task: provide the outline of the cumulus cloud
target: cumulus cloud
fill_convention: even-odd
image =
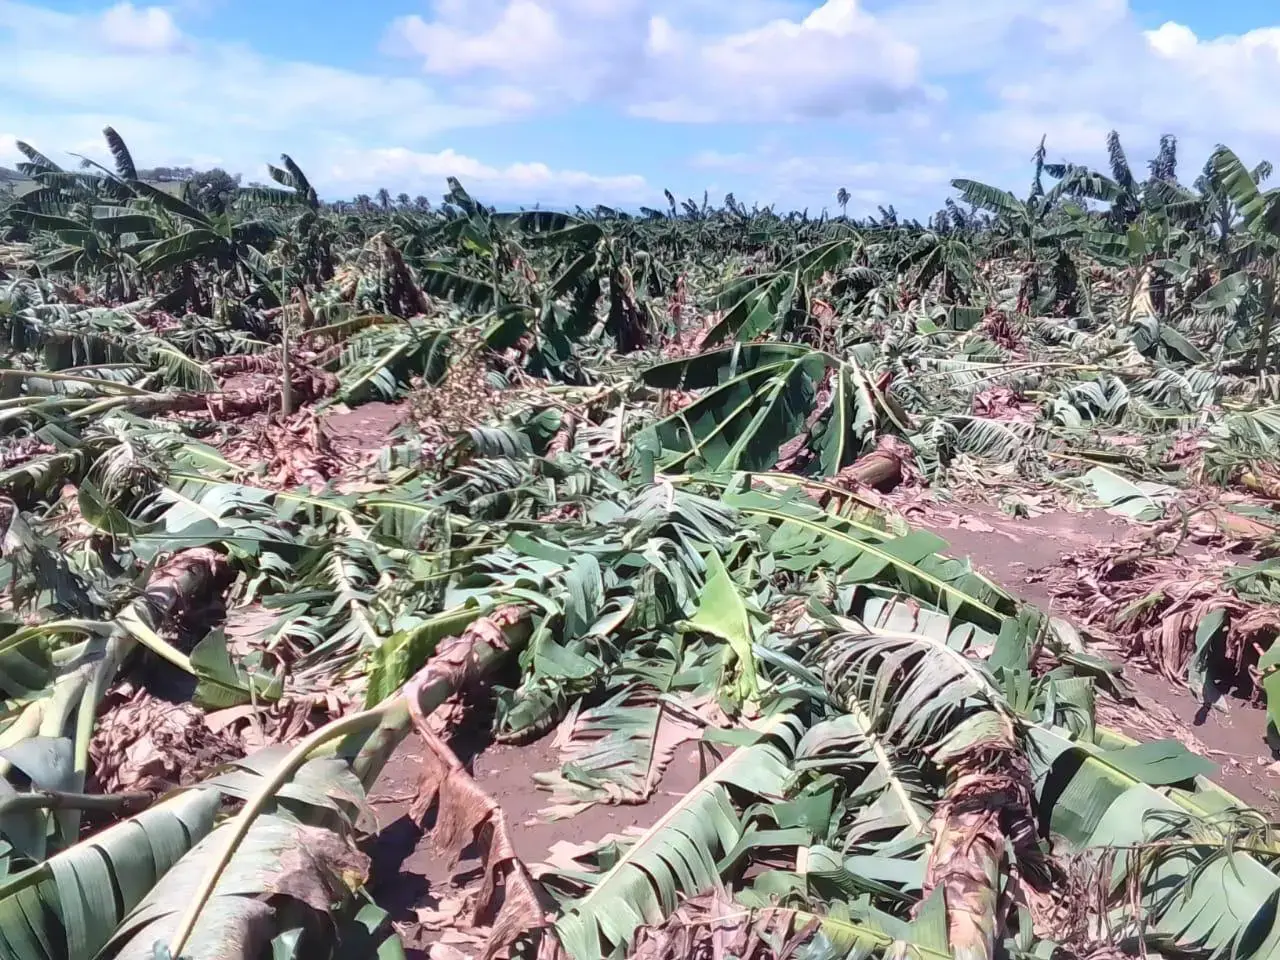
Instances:
[[[687,35],[682,37],[666,25],[650,31],[651,77],[630,109],[635,115],[670,121],[787,120],[839,117],[854,114],[892,112],[926,97],[917,50],[893,36],[859,6],[858,0],[828,0],[801,20],[779,18],[757,28],[710,39]]]
[[[890,33],[855,0],[828,0],[804,15],[778,16],[734,29],[716,31],[697,3],[687,9],[639,0],[509,0],[464,5],[455,0],[437,0],[430,21],[416,15],[396,20],[388,34],[387,49],[417,57],[426,73],[483,82],[518,83],[547,106],[599,98],[640,117],[679,122],[803,120],[890,111],[926,97],[916,50]],[[734,4],[738,24],[745,12],[772,12],[793,6]]]
[[[910,162],[923,167],[961,167],[976,176],[1007,177],[1019,169],[1045,133],[1051,155],[1097,164],[1105,163],[1104,135],[1117,127],[1139,163],[1165,132],[1177,134],[1196,163],[1219,140],[1237,145],[1245,154],[1280,154],[1280,104],[1270,94],[1280,80],[1280,28],[1265,25],[1239,36],[1201,37],[1182,23],[1143,23],[1126,0],[889,0],[870,10],[858,0],[686,0],[437,0],[428,15],[396,21],[388,44],[415,58],[428,76],[450,79],[515,112],[550,110],[590,102],[637,118],[674,123],[800,124],[840,119],[867,147],[882,142],[892,126],[906,132]]]
[[[628,88],[643,69],[645,31],[648,18],[645,0],[436,0],[432,20],[413,14],[393,21],[384,42],[386,51],[419,60],[425,74],[455,81],[475,80],[482,87],[491,85],[522,90],[529,105],[589,102]]]
[[[173,139],[208,139],[218,130],[229,147],[250,140],[258,143],[308,130],[342,130],[348,137],[394,124],[404,136],[421,136],[467,124],[491,122],[497,115],[451,103],[420,79],[365,74],[314,63],[268,59],[243,46],[187,43],[164,46],[165,30],[130,34],[133,46],[102,47],[92,30],[126,7],[117,7],[100,16],[66,15],[0,0],[0,122],[8,129],[31,129],[11,118],[33,119],[40,131],[52,124],[72,130],[54,138],[58,146],[79,135],[78,116],[124,115],[173,130]],[[264,156],[273,156],[290,145],[276,142]],[[140,22],[152,22],[145,13]]]
[[[1127,0],[601,0],[436,0],[388,25],[382,47],[397,56],[369,72],[264,56],[243,43],[209,43],[180,22],[190,3],[135,0],[72,15],[39,5],[49,0],[0,0],[0,127],[51,152],[76,151],[104,157],[99,130],[107,123],[122,131],[141,164],[217,163],[253,176],[282,149],[295,156],[331,196],[386,186],[433,192],[432,181],[456,173],[487,195],[518,201],[631,203],[659,180],[698,195],[708,180],[744,199],[819,207],[842,185],[867,204],[917,197],[922,215],[942,201],[951,175],[973,176],[1024,190],[1029,154],[1045,133],[1051,158],[1106,165],[1105,134],[1118,128],[1135,167],[1154,152],[1160,134],[1178,135],[1188,176],[1218,141],[1230,144],[1248,160],[1280,155],[1280,23],[1260,19],[1250,32],[1217,36],[1138,15]],[[519,148],[531,138],[511,137],[507,148],[463,149],[467,128],[553,115],[553,136],[581,134],[605,158],[615,143],[598,132],[600,117],[628,134],[620,173],[588,173],[542,165]],[[16,160],[11,143],[0,137],[0,162]]]
[[[532,0],[512,0],[495,22],[472,33],[448,23],[428,23],[416,15],[405,17],[398,24],[407,48],[422,53],[425,71],[456,76],[480,69],[516,75],[554,63],[563,50],[565,42],[555,15]]]
[[[72,15],[0,0],[0,131],[0,161],[9,164],[21,159],[12,143],[16,135],[55,157],[74,152],[108,160],[100,130],[110,124],[122,133],[140,165],[224,166],[255,178],[281,151],[292,154],[328,196],[346,196],[383,185],[440,194],[448,174],[480,181],[512,200],[562,198],[577,189],[623,200],[644,188],[640,177],[594,177],[531,163],[492,166],[454,152],[416,153],[412,150],[464,127],[494,123],[525,105],[519,88],[496,89],[489,103],[461,102],[420,77],[366,74],[316,63],[269,59],[244,46],[202,43],[184,35],[165,10],[120,5],[99,13]],[[361,152],[355,144],[392,143],[395,149]]]
[[[1119,130],[1134,152],[1153,152],[1159,136],[1169,132],[1181,138],[1188,154],[1204,154],[1218,141],[1238,145],[1243,152],[1276,152],[1280,146],[1280,104],[1270,95],[1280,81],[1280,28],[1263,23],[1243,35],[1202,37],[1180,22],[1144,25],[1126,0],[992,0],[980,5],[953,0],[918,0],[898,5],[884,19],[884,26],[919,51],[931,81],[947,84],[970,81],[978,85],[956,118],[939,114],[939,124],[968,129],[984,142],[1024,152],[1047,133],[1050,150],[1081,159],[1080,151],[1091,150],[1093,162],[1103,157],[1102,137],[1113,127]]]

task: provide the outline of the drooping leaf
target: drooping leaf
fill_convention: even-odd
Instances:
[[[589,960],[610,954],[614,947],[628,945],[638,926],[660,922],[676,907],[679,897],[696,895],[715,886],[720,875],[716,860],[736,847],[745,827],[731,800],[729,787],[765,798],[779,798],[788,775],[788,762],[798,738],[794,720],[782,714],[768,720],[763,728],[772,738],[735,753],[683,797],[643,835],[609,871],[595,881],[589,894],[568,904],[554,929],[568,954],[576,960]]]

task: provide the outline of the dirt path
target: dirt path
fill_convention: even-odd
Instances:
[[[1216,782],[1246,803],[1280,815],[1280,766],[1266,740],[1267,724],[1265,711],[1240,700],[1223,701],[1220,709],[1207,710],[1186,687],[1173,685],[1138,662],[1126,663],[1126,675],[1138,691],[1138,705],[1105,704],[1121,731],[1144,740],[1174,737],[1221,767]],[[949,540],[952,555],[970,557],[975,567],[1005,589],[1053,614],[1059,615],[1050,586],[1063,557],[1082,548],[1124,541],[1133,535],[1135,527],[1099,511],[1077,513],[1055,512],[1031,519],[1014,519],[988,506],[965,504],[935,522],[912,520]]]
[[[550,796],[536,787],[534,774],[555,770],[561,762],[549,736],[526,746],[515,747],[489,743],[484,733],[463,732],[451,744],[472,773],[478,785],[500,803],[506,815],[516,854],[529,865],[542,862],[555,843],[597,841],[632,827],[647,827],[669,810],[702,777],[696,745],[689,744],[677,754],[654,795],[647,804],[632,806],[594,806],[569,820],[548,822],[538,815]],[[367,850],[373,861],[371,894],[400,927],[408,957],[425,957],[432,943],[449,942],[450,936],[418,925],[418,910],[436,911],[456,909],[477,886],[480,864],[467,852],[456,866],[437,853],[430,838],[431,813],[421,829],[409,818],[409,809],[417,796],[424,744],[415,733],[391,757],[370,798],[380,830]],[[462,934],[452,933],[464,954],[478,943]]]

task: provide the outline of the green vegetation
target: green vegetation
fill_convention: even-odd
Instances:
[[[667,210],[493,211],[452,180],[441,204],[402,195],[329,206],[288,155],[261,186],[212,175],[156,183],[108,128],[113,165],[65,169],[25,144],[27,191],[0,200],[0,492],[4,597],[0,631],[0,958],[399,956],[389,916],[367,897],[366,796],[396,745],[417,726],[425,743],[423,802],[438,804],[445,853],[477,843],[486,871],[475,919],[494,949],[600,956],[684,957],[737,930],[743,957],[1088,958],[1133,956],[1269,958],[1280,954],[1278,849],[1266,820],[1212,783],[1213,766],[1173,740],[1138,744],[1103,725],[1097,704],[1126,695],[1122,672],[1070,625],[1014,598],[872,495],[906,484],[1024,511],[1038,502],[1098,504],[1143,526],[1146,547],[1113,557],[1094,587],[1115,613],[1100,626],[1203,695],[1227,680],[1246,683],[1280,715],[1272,559],[1196,568],[1194,597],[1160,567],[1202,521],[1265,558],[1275,544],[1280,361],[1273,346],[1280,247],[1280,193],[1221,148],[1190,187],[1178,182],[1171,138],[1140,178],[1112,136],[1108,172],[1048,163],[1042,147],[1025,197],[966,179],[929,224],[831,219],[668,198]],[[645,803],[682,743],[736,748],[650,828],[533,872],[508,848],[502,812],[434,740],[423,718],[453,695],[461,717],[494,709],[493,736],[520,745],[559,729],[566,763],[538,778],[555,818],[601,803]],[[368,463],[330,441],[322,414],[405,398],[408,420]]]

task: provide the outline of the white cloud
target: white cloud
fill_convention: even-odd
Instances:
[[[651,184],[667,183],[699,195],[708,177],[744,200],[821,206],[843,185],[865,204],[891,201],[927,215],[947,193],[947,179],[963,174],[1025,190],[1030,153],[1045,133],[1051,158],[1106,166],[1105,134],[1118,128],[1138,170],[1164,132],[1179,136],[1188,178],[1218,141],[1230,144],[1250,161],[1280,152],[1280,15],[1237,36],[1199,35],[1183,23],[1141,19],[1126,0],[588,0],[435,0],[389,25],[383,49],[401,55],[368,72],[265,56],[245,44],[204,41],[190,22],[206,0],[135,0],[71,15],[38,5],[51,0],[0,1],[0,128],[55,155],[71,150],[105,158],[99,131],[108,123],[122,131],[140,165],[217,163],[256,177],[265,161],[287,150],[330,196],[387,187],[436,193],[445,174],[458,174],[485,196],[520,202],[647,202]],[[577,135],[605,173],[547,167],[521,144]],[[554,118],[546,129],[482,152],[459,141],[466,129],[541,115]],[[0,164],[17,161],[11,140],[0,135]],[[662,122],[685,125],[664,135]]]
[[[894,111],[927,95],[920,81],[918,52],[911,46],[898,40],[859,7],[858,0],[828,0],[802,20],[776,19],[756,28],[709,40],[687,37],[681,42],[669,35],[663,38],[664,53],[654,57],[650,84],[631,107],[635,115],[672,121],[761,120],[797,120]]]
[[[100,16],[98,24],[103,41],[110,47],[123,50],[152,51],[164,51],[174,49],[180,42],[183,36],[168,11],[159,7],[136,8],[126,1],[108,9]]]
[[[669,121],[783,121],[890,111],[925,97],[916,50],[887,31],[854,0],[828,0],[805,15],[781,16],[731,28],[710,29],[699,3],[690,11],[642,0],[483,0],[469,7],[454,0],[436,0],[433,20],[413,16],[397,19],[388,34],[387,50],[418,56],[426,73],[496,83],[518,83],[546,105],[597,99],[620,105],[636,116]],[[790,12],[792,5],[737,3],[734,22],[741,25],[744,12]]]
[[[1233,36],[1199,35],[1185,24],[1146,21],[1122,0],[869,0],[437,0],[424,17],[401,20],[391,32],[430,76],[466,84],[482,101],[513,112],[551,111],[586,103],[650,121],[736,123],[727,147],[721,127],[708,126],[703,150],[686,167],[695,177],[713,176],[741,196],[811,204],[844,184],[859,198],[916,198],[926,213],[947,194],[947,179],[964,174],[1025,190],[1030,154],[1046,133],[1050,157],[1106,167],[1105,134],[1118,128],[1138,171],[1165,132],[1178,136],[1188,178],[1218,141],[1228,143],[1249,159],[1280,156],[1280,64],[1280,17],[1259,14],[1255,29]],[[753,127],[763,132],[781,121],[793,122],[785,141],[742,147],[740,133]]]
[[[1136,170],[1154,153],[1160,136],[1169,132],[1179,138],[1184,172],[1190,178],[1217,142],[1226,142],[1248,157],[1280,156],[1280,103],[1270,93],[1280,85],[1280,27],[1259,21],[1258,28],[1238,36],[1201,37],[1183,23],[1144,24],[1125,0],[907,0],[893,4],[879,17],[880,27],[919,52],[923,83],[942,86],[949,92],[945,106],[917,105],[914,109],[925,116],[915,148],[916,160],[942,156],[967,166],[969,173],[1021,189],[1028,156],[1045,134],[1051,159],[1067,159],[1106,168],[1105,135],[1117,128]]]
[[[424,69],[428,72],[449,75],[457,75],[480,69],[517,74],[553,63],[560,53],[563,42],[555,15],[531,0],[513,0],[492,25],[473,35],[448,24],[426,22],[416,14],[399,20],[399,29],[409,49],[419,52],[424,57]]]
[[[1159,28],[1146,34],[1148,42],[1156,53],[1167,58],[1174,59],[1193,51],[1199,41],[1194,32],[1184,25],[1172,22],[1167,22]]]
[[[643,0],[436,0],[431,21],[416,15],[401,17],[392,22],[383,45],[388,52],[419,59],[424,73],[451,80],[474,78],[483,85],[515,86],[540,103],[582,103],[627,88],[643,67],[647,17]]]
[[[517,162],[498,167],[448,149],[437,152],[418,152],[399,147],[351,149],[336,154],[323,174],[328,180],[354,185],[368,193],[390,183],[409,192],[436,188],[447,176],[456,176],[469,188],[487,200],[497,196],[506,199],[518,197],[527,203],[563,204],[628,203],[652,199],[655,192],[641,175],[597,175],[575,170],[554,169],[540,162]]]
[[[513,201],[565,198],[576,189],[622,200],[644,189],[639,177],[599,177],[527,163],[494,166],[441,148],[440,137],[462,128],[494,123],[531,105],[519,87],[495,87],[485,102],[463,102],[455,92],[438,90],[422,78],[366,74],[315,63],[269,59],[242,45],[204,43],[183,34],[166,10],[123,5],[81,16],[0,0],[0,132],[0,161],[8,165],[21,159],[12,145],[13,136],[32,143],[56,159],[76,152],[109,162],[100,130],[110,124],[124,136],[138,165],[221,165],[255,179],[264,175],[264,163],[288,151],[328,196],[346,196],[383,185],[420,191],[442,194],[448,174],[484,182]],[[364,143],[392,144],[386,151],[359,150]],[[362,157],[373,163],[370,169],[355,161]]]

